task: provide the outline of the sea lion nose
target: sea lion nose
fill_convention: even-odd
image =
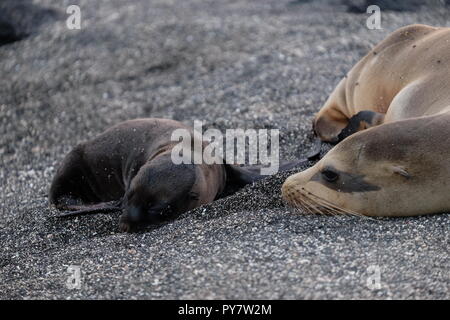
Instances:
[[[127,213],[127,217],[130,222],[137,222],[142,219],[141,218],[140,209],[134,206],[132,206],[128,208]]]
[[[282,186],[282,196],[283,200],[289,203],[295,202],[295,200],[298,196],[300,187],[301,188],[310,180],[316,169],[313,167],[301,172],[297,173],[290,176],[286,179]]]
[[[292,175],[286,179],[282,186],[282,198],[289,203],[292,201],[293,192],[295,189],[295,187],[297,184],[295,175]]]

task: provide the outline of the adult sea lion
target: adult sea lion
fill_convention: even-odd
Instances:
[[[114,126],[93,139],[77,146],[66,156],[56,174],[50,187],[49,200],[50,204],[61,210],[70,210],[63,216],[119,210],[123,210],[120,220],[120,230],[129,231],[140,225],[160,223],[199,206],[213,201],[227,188],[235,189],[265,177],[258,172],[258,167],[240,167],[222,163],[206,164],[174,164],[171,157],[172,149],[180,142],[171,140],[172,133],[178,129],[185,129],[192,133],[192,146],[195,139],[201,139],[190,127],[173,120],[148,118],[125,121]],[[306,160],[287,162],[280,166],[280,170],[288,170]],[[200,140],[200,146],[206,143]]]
[[[411,25],[396,30],[359,61],[340,82],[316,116],[313,125],[315,132],[321,140],[332,142],[342,141],[313,167],[289,177],[282,186],[282,196],[289,204],[314,213],[346,213],[373,216],[410,216],[450,211],[450,199],[448,195],[450,178],[450,28],[437,28],[424,25]]]

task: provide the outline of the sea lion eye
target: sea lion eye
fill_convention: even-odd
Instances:
[[[326,181],[330,182],[334,182],[339,179],[339,175],[338,173],[334,171],[329,169],[326,169],[321,172],[322,176]]]
[[[189,194],[188,194],[190,199],[195,200],[199,200],[199,194],[196,192],[189,192]]]

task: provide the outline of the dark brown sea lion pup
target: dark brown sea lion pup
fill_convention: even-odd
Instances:
[[[372,216],[410,216],[450,211],[449,183],[450,175],[450,28],[437,28],[424,25],[412,25],[396,30],[359,61],[339,84],[314,119],[314,131],[324,141],[336,142],[343,140],[312,168],[289,177],[282,187],[283,198],[291,205],[316,213],[351,213]]]
[[[73,211],[64,215],[72,215],[119,210],[124,210],[120,220],[120,230],[129,232],[137,226],[160,223],[199,206],[214,201],[227,188],[235,189],[263,178],[258,172],[257,167],[241,167],[225,164],[174,164],[171,157],[172,148],[180,142],[171,140],[172,133],[177,129],[193,130],[180,122],[164,119],[137,119],[120,123],[107,130],[92,140],[79,144],[67,155],[57,172],[50,189],[49,200],[57,209]],[[287,170],[301,164],[303,160],[286,163],[280,166],[280,170]],[[198,139],[197,135],[192,134],[192,139]]]

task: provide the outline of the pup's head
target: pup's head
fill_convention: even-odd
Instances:
[[[200,166],[192,164],[174,164],[170,158],[170,154],[166,154],[158,157],[150,162],[142,166],[134,178],[133,178],[124,198],[124,212],[121,217],[120,222],[120,227],[122,231],[130,231],[136,227],[152,224],[158,224],[174,218],[180,214],[197,207],[205,201],[206,180]]]

